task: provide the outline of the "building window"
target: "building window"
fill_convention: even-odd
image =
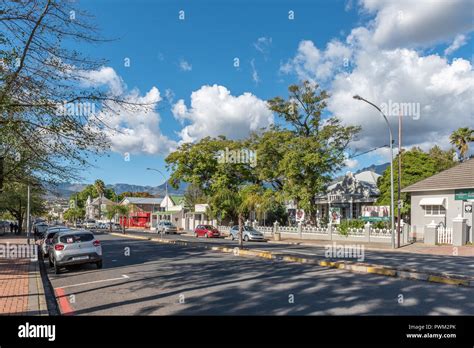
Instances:
[[[424,205],[425,212],[425,216],[445,216],[446,212],[445,207],[441,205],[426,205],[425,207]]]

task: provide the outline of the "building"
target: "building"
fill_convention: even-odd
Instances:
[[[404,192],[409,193],[411,197],[411,229],[414,236],[418,239],[423,239],[425,227],[433,222],[438,225],[448,228],[452,228],[453,224],[453,219],[459,216],[466,219],[469,241],[474,242],[473,233],[474,219],[472,211],[474,199],[474,159],[470,159],[466,161],[407,187],[401,190]]]
[[[122,205],[126,205],[130,207],[129,213],[127,217],[120,217],[120,224],[129,227],[149,228],[151,225],[151,217],[153,213],[161,212],[161,204],[163,200],[162,198],[154,198],[132,197],[124,197],[119,204]]]
[[[63,215],[69,208],[69,203],[67,200],[63,199],[57,199],[53,201],[48,201],[46,205],[47,213],[47,214],[52,220],[59,221],[63,221],[64,219]]]
[[[170,221],[177,226],[177,229],[184,228],[183,221],[185,217],[185,210],[184,196],[176,195],[166,195],[163,199],[160,205],[160,211],[156,213],[152,214],[151,226],[152,228],[156,227],[157,223],[164,220]]]
[[[317,214],[318,221],[324,220],[328,221],[330,216],[329,212],[337,212],[339,219],[356,219],[362,217],[362,211],[364,206],[369,206],[374,204],[379,196],[380,192],[377,186],[377,181],[380,175],[372,171],[366,171],[356,174],[348,171],[343,178],[329,186],[324,194],[316,196]]]
[[[85,218],[95,220],[107,220],[106,212],[108,206],[116,205],[116,203],[108,199],[102,195],[93,199],[89,195],[86,202],[85,207]]]

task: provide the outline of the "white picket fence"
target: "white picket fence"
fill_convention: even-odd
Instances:
[[[448,228],[441,226],[438,227],[437,239],[437,243],[440,244],[452,244],[453,242],[453,230],[452,228]]]

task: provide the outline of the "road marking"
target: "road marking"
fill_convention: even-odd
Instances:
[[[58,303],[60,308],[60,312],[64,315],[74,315],[74,311],[68,300],[66,296],[67,296],[62,288],[56,288],[55,290],[56,296],[58,299]]]
[[[92,284],[118,280],[129,279],[130,277],[126,275],[122,275],[121,277],[117,278],[113,278],[101,280],[94,281],[76,284],[64,286],[55,289],[62,289],[80,286]]]

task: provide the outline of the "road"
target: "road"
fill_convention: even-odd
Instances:
[[[474,263],[472,257],[464,256],[430,255],[422,255],[418,254],[386,251],[376,251],[364,250],[364,262],[374,264],[378,264],[395,267],[414,268],[427,272],[442,272],[454,274],[460,274],[474,277]],[[245,242],[244,246],[251,249],[271,250],[276,252],[287,253],[300,256],[309,257],[325,257],[325,248],[321,246],[298,245],[281,243],[249,242]],[[165,237],[169,239],[179,239],[213,245],[220,245],[234,247],[238,245],[238,241],[233,241],[227,238],[215,238],[209,239],[201,238],[197,239],[193,236],[179,234],[181,235],[166,235]],[[152,237],[158,236],[149,232],[143,232],[127,231],[128,234]],[[331,246],[331,240],[326,243]]]
[[[99,270],[93,265],[80,266],[57,275],[48,267],[48,276],[57,294],[62,296],[59,302],[63,314],[86,315],[399,315],[474,315],[474,288],[461,287],[400,279],[369,274],[359,274],[311,265],[294,264],[275,261],[240,257],[192,247],[164,244],[142,240],[137,240],[98,233],[98,237],[102,242],[104,254],[104,268]]]

